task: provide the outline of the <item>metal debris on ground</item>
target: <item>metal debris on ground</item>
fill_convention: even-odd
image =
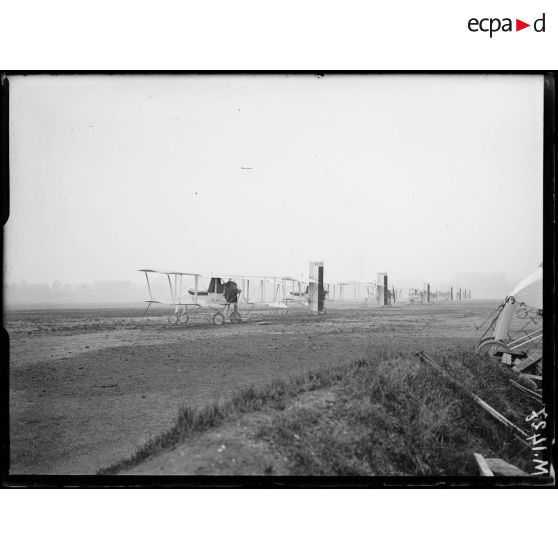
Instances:
[[[471,391],[458,380],[447,370],[441,366],[429,356],[419,350],[416,354],[420,359],[429,364],[445,376],[450,379],[463,390],[467,392],[473,399],[479,405],[492,416],[508,428],[513,431],[515,436],[525,445],[530,446],[526,441],[528,434],[514,424],[478,396]]]

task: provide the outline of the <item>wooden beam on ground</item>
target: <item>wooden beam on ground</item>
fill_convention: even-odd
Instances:
[[[534,400],[538,402],[542,402],[542,395],[518,383],[511,379],[509,379],[509,382],[527,396]]]
[[[495,475],[494,474],[488,465],[486,461],[482,455],[477,453],[473,453],[480,471],[481,476],[488,477],[492,477]]]
[[[487,458],[485,461],[495,476],[530,476],[529,474],[505,461],[501,459],[497,458]]]
[[[488,413],[505,426],[512,431],[518,440],[528,447],[531,447],[527,440],[528,434],[510,421],[495,409],[488,404],[464,385],[447,370],[441,366],[428,355],[421,351],[419,351],[416,356],[430,365],[446,377],[451,380],[465,392],[469,394],[477,404],[481,406]]]
[[[520,376],[526,378],[533,380],[542,381],[542,376],[526,373],[521,373]]]
[[[534,365],[542,359],[542,353],[538,352],[534,352],[527,355],[525,359],[516,364],[512,369],[517,372],[522,372],[527,369]]]
[[[527,353],[524,351],[514,350],[514,349],[499,347],[498,345],[498,347],[494,349],[494,356],[500,356],[504,354],[510,355],[515,358],[522,358],[526,357]]]

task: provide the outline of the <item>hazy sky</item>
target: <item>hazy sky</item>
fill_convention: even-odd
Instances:
[[[537,76],[281,76],[39,76],[10,78],[10,138],[11,216],[6,228],[6,282],[89,282],[95,280],[143,280],[136,269],[146,267],[201,272],[290,275],[308,272],[308,259],[325,259],[326,280],[375,279],[377,271],[389,271],[390,280],[444,281],[463,271],[504,272],[509,279],[521,279],[542,262],[543,79]]]

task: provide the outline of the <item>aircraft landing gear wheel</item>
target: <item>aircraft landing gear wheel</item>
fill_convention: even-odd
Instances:
[[[179,320],[180,322],[185,324],[188,323],[189,319],[189,315],[187,314],[183,314],[179,316]]]
[[[217,312],[217,313],[213,315],[213,323],[216,325],[220,325],[224,324],[225,320],[225,318],[223,314],[219,312]]]
[[[241,321],[241,314],[237,311],[233,311],[230,316],[230,319],[231,323],[236,324],[240,323]]]
[[[177,324],[179,319],[177,315],[176,314],[172,314],[168,316],[168,322],[171,324]]]
[[[506,344],[500,341],[497,341],[492,338],[489,338],[484,340],[475,347],[475,353],[480,354],[484,354],[490,356],[495,356],[499,349],[505,351],[509,349]]]

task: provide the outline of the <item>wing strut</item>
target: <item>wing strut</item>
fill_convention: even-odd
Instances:
[[[146,279],[148,287],[149,294],[150,296],[151,301],[153,298],[150,286],[149,277],[148,279],[148,274],[149,273],[145,272]]]

